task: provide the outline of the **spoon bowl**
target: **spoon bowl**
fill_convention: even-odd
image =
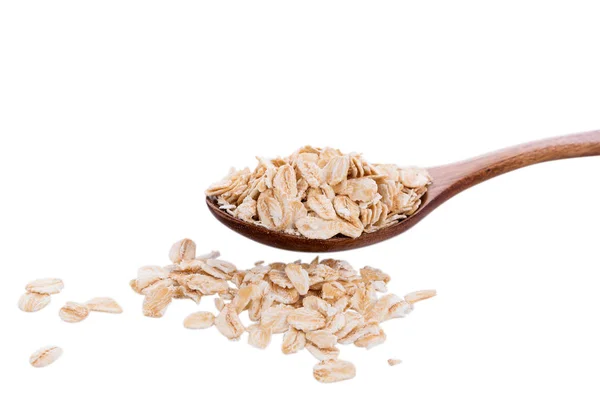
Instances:
[[[553,160],[600,155],[600,130],[536,141],[512,147],[460,162],[428,169],[433,182],[429,187],[418,210],[412,215],[386,228],[370,233],[363,233],[359,238],[350,238],[339,235],[329,239],[311,239],[301,236],[274,231],[239,219],[220,209],[217,203],[212,198],[206,197],[207,205],[212,214],[223,224],[240,234],[263,244],[287,250],[309,252],[329,252],[349,250],[367,246],[386,240],[403,233],[415,225],[436,208],[457,194],[470,187],[504,173],[526,166]]]

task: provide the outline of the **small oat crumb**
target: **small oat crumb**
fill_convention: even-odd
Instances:
[[[402,361],[399,359],[388,359],[388,363],[390,366],[394,366],[400,364]]]

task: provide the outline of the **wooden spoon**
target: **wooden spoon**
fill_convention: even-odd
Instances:
[[[307,238],[278,232],[240,220],[219,209],[217,204],[207,197],[206,201],[209,209],[217,219],[231,229],[253,240],[271,246],[287,250],[311,252],[328,252],[348,250],[371,245],[401,234],[412,227],[440,205],[460,192],[486,180],[522,167],[553,160],[600,155],[600,130],[598,130],[537,141],[512,147],[461,162],[428,169],[433,179],[419,209],[411,216],[391,226],[372,233],[363,233],[358,239],[338,236],[324,240]]]

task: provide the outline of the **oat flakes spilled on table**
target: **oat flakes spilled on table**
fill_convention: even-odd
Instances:
[[[435,296],[436,290],[425,290],[410,293],[402,297],[387,293],[387,285],[391,277],[379,269],[367,266],[357,271],[347,261],[315,258],[310,264],[299,261],[288,263],[276,262],[269,264],[260,262],[248,270],[240,270],[234,265],[219,258],[219,251],[196,256],[196,245],[188,238],[174,244],[170,253],[171,264],[165,267],[155,266],[141,267],[130,285],[138,293],[144,295],[143,315],[156,318],[162,317],[174,299],[190,299],[200,305],[202,297],[215,296],[216,315],[209,311],[198,311],[188,316],[182,324],[189,329],[207,329],[213,326],[229,340],[239,340],[247,331],[249,344],[258,348],[267,348],[275,334],[283,334],[281,349],[284,354],[293,354],[305,349],[320,362],[313,367],[313,376],[321,383],[331,383],[353,378],[356,372],[355,366],[350,362],[339,359],[340,345],[351,345],[368,349],[383,344],[387,337],[381,326],[383,322],[397,318],[403,318],[413,311],[416,303]],[[246,311],[251,324],[246,326],[240,317]]]

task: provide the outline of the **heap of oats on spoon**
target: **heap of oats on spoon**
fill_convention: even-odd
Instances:
[[[302,236],[312,239],[327,239],[339,235],[353,238],[385,228],[413,214],[420,206],[421,200],[432,180],[427,171],[419,168],[402,168],[392,164],[370,164],[358,153],[344,154],[338,150],[330,148],[315,148],[307,146],[298,150],[288,157],[271,159],[257,158],[260,164],[254,169],[232,170],[226,177],[210,186],[206,191],[206,196],[215,201],[223,211],[241,220],[275,231]]]
[[[213,300],[218,311],[217,316],[208,311],[195,312],[185,319],[184,326],[191,329],[205,329],[214,325],[220,333],[231,340],[238,340],[248,331],[248,344],[260,348],[267,348],[274,334],[283,334],[282,349],[283,354],[291,354],[305,349],[320,361],[313,369],[314,376],[319,382],[328,383],[351,379],[356,375],[353,363],[339,359],[339,344],[353,345],[369,349],[386,341],[386,335],[380,325],[387,320],[404,317],[413,311],[416,302],[435,296],[435,290],[413,291],[402,298],[393,294],[385,294],[390,277],[379,269],[366,267],[356,271],[347,261],[315,258],[311,263],[258,263],[251,269],[239,270],[231,263],[219,259],[218,251],[196,257],[196,244],[188,238],[173,244],[169,256],[172,264],[165,267],[151,266],[139,268],[137,278],[129,283],[135,291],[144,295],[143,314],[150,317],[162,317],[173,299],[188,298],[198,303],[206,296],[216,296]],[[247,312],[251,325],[245,327],[240,318],[242,312]]]

